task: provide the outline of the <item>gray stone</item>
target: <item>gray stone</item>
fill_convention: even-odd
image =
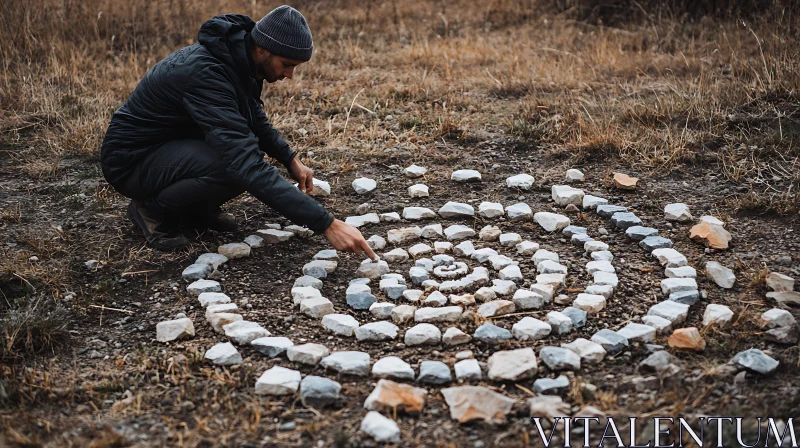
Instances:
[[[282,242],[288,241],[295,236],[293,232],[283,230],[271,229],[263,229],[256,231],[263,239],[265,243],[272,244],[276,244]]]
[[[635,241],[641,241],[648,237],[655,236],[659,234],[658,230],[654,228],[639,226],[632,226],[626,229],[626,236],[631,239]]]
[[[319,290],[323,287],[323,283],[320,279],[313,277],[304,275],[296,279],[293,285],[293,288],[300,287],[312,287]]]
[[[584,227],[577,226],[573,225],[569,225],[562,230],[562,234],[563,234],[568,237],[572,237],[573,235],[580,234],[587,234],[587,229]]]
[[[377,302],[372,304],[369,308],[370,313],[377,319],[381,320],[390,318],[392,311],[396,306],[394,303],[384,302]]]
[[[370,356],[368,353],[355,351],[341,351],[334,352],[321,360],[320,365],[325,368],[333,370],[341,374],[357,376],[368,376],[370,368]]]
[[[479,341],[491,344],[498,344],[513,337],[510,331],[487,322],[477,328],[473,336],[473,338]]]
[[[540,378],[534,381],[533,386],[534,392],[545,395],[552,395],[561,393],[567,391],[570,385],[569,380],[566,376],[561,375],[555,379],[547,378]]]
[[[634,214],[629,212],[616,212],[611,217],[611,222],[616,228],[624,230],[630,227],[635,226],[640,226],[644,223]]]
[[[337,382],[327,378],[311,375],[307,375],[300,383],[300,392],[301,400],[304,406],[320,409],[336,403],[340,397],[341,385]]]
[[[633,341],[651,342],[655,339],[656,333],[656,328],[646,325],[635,323],[629,323],[617,332],[625,338],[630,342]]]
[[[546,321],[551,327],[553,333],[559,335],[566,334],[572,331],[573,327],[573,322],[571,318],[558,311],[550,311],[546,316]]]
[[[758,349],[750,349],[737,353],[729,362],[729,364],[737,366],[741,369],[745,369],[764,375],[769,374],[775,371],[779,365],[779,362]]]
[[[220,266],[228,261],[228,259],[226,256],[216,253],[206,253],[199,256],[195,262],[195,264],[207,264],[212,266],[213,270],[219,269]]]
[[[616,213],[623,212],[627,212],[627,208],[625,207],[613,205],[605,204],[599,204],[596,208],[596,213],[600,216],[606,218],[610,218]]]
[[[417,378],[417,383],[422,384],[428,384],[437,386],[452,383],[452,378],[450,368],[442,362],[438,361],[424,361],[420,362],[419,375]]]
[[[348,287],[346,291],[346,301],[349,306],[355,309],[362,310],[369,309],[372,304],[376,303],[377,299],[371,292],[370,286],[366,285],[355,284]]]
[[[570,241],[572,245],[580,247],[584,247],[586,243],[594,240],[587,234],[575,234],[571,236]]]
[[[691,290],[689,291],[683,291],[671,293],[668,297],[668,300],[671,301],[687,305],[694,305],[699,299],[700,295],[697,290]]]
[[[622,351],[628,346],[628,340],[617,332],[607,329],[601,329],[592,336],[591,341],[592,341],[602,346],[606,351],[608,353],[613,355]]]
[[[665,248],[672,248],[672,240],[659,236],[649,236],[640,241],[639,245],[648,252],[651,252],[656,249]]]
[[[195,263],[185,268],[182,273],[182,277],[186,280],[190,281],[203,279],[214,270],[211,265],[203,263]]]
[[[290,347],[294,345],[292,341],[285,337],[261,337],[263,338],[258,338],[252,341],[251,344],[256,351],[269,357],[270,358],[274,358],[285,352]]]
[[[561,313],[572,319],[573,327],[578,328],[584,327],[586,323],[587,316],[587,312],[581,309],[573,307],[566,307]]]
[[[574,352],[566,348],[545,346],[539,351],[539,359],[552,370],[580,370],[580,357]]]
[[[201,279],[193,282],[187,288],[187,292],[193,295],[198,296],[202,293],[209,292],[222,292],[222,286],[217,281]]]
[[[257,235],[249,235],[244,239],[244,243],[248,245],[253,249],[262,247],[264,243],[264,239],[261,237]]]
[[[664,350],[660,350],[653,353],[643,360],[639,365],[639,369],[646,372],[660,372],[666,369],[668,365],[673,364],[675,359],[670,353]]]

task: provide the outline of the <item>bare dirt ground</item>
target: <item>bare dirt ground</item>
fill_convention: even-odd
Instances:
[[[800,346],[768,343],[756,320],[776,303],[766,297],[765,274],[776,271],[800,279],[798,206],[798,81],[791,39],[798,32],[791,25],[756,28],[760,41],[734,21],[705,19],[704,26],[652,20],[641,26],[600,27],[545,13],[525,22],[503,25],[521,5],[501,5],[474,23],[443,5],[441,15],[407,6],[344,9],[361,15],[348,23],[340,13],[306,5],[323,49],[297,80],[268,87],[264,99],[276,124],[333,191],[322,203],[342,219],[364,202],[375,212],[399,212],[409,204],[437,209],[447,201],[527,202],[534,211],[551,211],[550,186],[561,183],[567,167],[587,173],[582,188],[628,208],[671,240],[698,270],[698,283],[709,295],[693,306],[686,325],[700,328],[708,346],[697,354],[672,349],[682,370],[657,388],[635,389],[631,382],[648,351],[641,345],[570,375],[574,387],[563,397],[575,410],[589,404],[612,416],[674,416],[729,415],[786,418],[800,415]],[[244,364],[224,369],[202,361],[203,351],[224,338],[213,332],[179,274],[201,253],[214,252],[219,244],[238,242],[270,222],[289,223],[246,194],[226,206],[241,223],[237,234],[206,234],[187,253],[163,254],[149,250],[125,216],[126,199],[113,192],[99,173],[96,151],[109,113],[124,98],[147,67],[183,43],[156,42],[138,53],[110,46],[115,61],[133,72],[119,76],[109,59],[84,78],[48,67],[50,83],[36,91],[6,65],[5,75],[18,94],[3,90],[0,165],[0,284],[4,337],[0,383],[0,446],[239,446],[372,446],[376,443],[358,430],[374,379],[340,377],[319,367],[298,367],[303,373],[330,377],[342,383],[344,400],[332,409],[306,409],[298,399],[263,398],[253,393],[256,377],[273,365],[288,365],[286,358],[271,360],[243,346]],[[292,308],[289,289],[305,263],[328,243],[319,235],[255,250],[250,258],[232,261],[221,269],[225,291],[242,308],[244,317],[297,342],[319,342],[334,350],[363,350],[374,360],[392,353],[415,366],[425,359],[453,364],[455,352],[469,348],[482,363],[498,348],[474,342],[461,346],[405,347],[401,337],[391,343],[365,343],[328,335],[317,322]],[[438,387],[429,388],[428,403],[420,416],[396,416],[404,439],[398,446],[531,446],[539,441],[525,404],[532,382],[507,383],[480,382],[518,401],[504,424],[459,424],[452,420]],[[603,311],[574,333],[531,343],[512,340],[503,348],[552,345],[591,335],[600,328],[619,329],[660,300],[661,267],[601,217],[588,213],[569,217],[595,235],[602,226],[620,269],[621,287]],[[695,217],[708,214],[723,219],[734,237],[730,250],[708,250],[689,239],[689,225],[664,221],[665,204],[687,202]],[[548,234],[533,222],[494,222],[562,255],[570,265],[569,295],[581,291],[590,281],[581,268],[589,258],[560,234]],[[736,352],[759,347],[781,363],[769,377],[750,374],[741,383],[723,366]],[[338,270],[327,279],[322,294],[363,323],[374,320],[367,311],[351,311],[345,304],[344,291],[361,259],[343,254]],[[194,320],[197,336],[168,346],[155,341],[155,325],[182,312]],[[429,198],[409,199],[402,168],[414,163],[428,167]],[[726,304],[736,313],[731,327],[702,329],[702,311],[708,303]],[[701,266],[712,259],[735,270],[737,285],[725,291],[705,278]],[[190,39],[203,17],[220,12],[204,3],[189,10],[192,23],[175,32]],[[637,192],[613,189],[611,173],[619,170],[643,179]],[[505,187],[505,177],[524,172],[537,178],[534,190],[522,192]],[[454,169],[478,169],[485,176],[480,184],[456,184],[448,179]],[[376,179],[380,187],[369,195],[356,195],[349,184],[359,175]],[[9,317],[32,309],[30,322],[14,328]],[[383,223],[361,229],[368,236],[402,226]],[[509,329],[521,316],[493,318],[495,324]],[[532,280],[536,268],[523,260],[522,273]],[[479,322],[463,321],[458,326],[470,334]],[[431,22],[404,24],[427,12]],[[451,220],[480,229],[485,221]],[[410,263],[392,265],[393,272],[407,273]],[[102,263],[95,271],[83,266],[91,258]],[[55,103],[43,99],[62,87]],[[84,63],[72,61],[69,69],[79,72]],[[556,376],[542,366],[538,376]],[[253,18],[272,9],[259,6]]]

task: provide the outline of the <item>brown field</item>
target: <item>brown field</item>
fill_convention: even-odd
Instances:
[[[741,275],[736,291],[724,297],[738,315],[735,327],[726,333],[707,329],[709,351],[684,357],[694,382],[664,387],[662,396],[647,402],[619,399],[625,384],[609,384],[589,398],[576,386],[568,398],[575,405],[591,404],[607,412],[721,414],[764,409],[799,415],[800,347],[774,347],[784,365],[779,377],[733,394],[715,369],[738,350],[765,343],[755,322],[760,312],[772,307],[764,297],[764,278],[778,256],[790,256],[785,272],[800,278],[797,251],[800,245],[800,10],[789,1],[764,2],[759,10],[708,13],[616,1],[617,9],[581,8],[581,3],[527,0],[405,2],[360,0],[293,2],[310,22],[316,48],[312,60],[295,71],[295,78],[264,87],[266,114],[311,167],[346,186],[355,175],[414,162],[440,168],[428,177],[443,184],[454,166],[489,171],[493,163],[505,164],[499,172],[515,174],[514,162],[549,180],[561,178],[565,169],[578,166],[608,188],[611,170],[632,171],[647,182],[649,196],[627,199],[659,217],[666,197],[698,201],[699,207],[738,225],[736,250],[722,255]],[[194,42],[199,25],[214,15],[235,11],[258,19],[280,3],[241,0],[130,0],[5,0],[0,3],[0,283],[3,340],[0,356],[0,446],[313,446],[370,446],[356,434],[363,413],[358,403],[324,414],[265,400],[250,393],[257,368],[214,369],[199,357],[208,344],[187,344],[183,366],[168,360],[178,348],[150,344],[158,316],[110,311],[132,301],[156,303],[152,293],[167,290],[195,255],[215,248],[216,239],[190,253],[164,255],[147,249],[124,221],[124,200],[101,179],[98,153],[108,121],[150,67],[176,49]],[[401,427],[420,446],[471,446],[480,439],[488,446],[528,446],[535,437],[522,409],[505,426],[439,427],[447,411],[440,398],[431,408],[439,410],[423,428],[406,420]],[[231,207],[255,231],[258,221],[281,219],[246,196]],[[297,256],[297,269],[319,246],[295,246],[264,262],[278,272],[286,268],[279,261]],[[324,203],[342,218],[363,200],[347,197]],[[128,331],[110,325],[128,316],[146,332],[127,341]],[[586,377],[599,387],[608,371],[627,369],[621,360]],[[103,261],[103,273],[87,275],[82,261],[94,258]],[[297,431],[277,432],[277,424],[297,418]],[[166,317],[187,304],[182,298],[160,310]],[[98,349],[108,345],[107,357],[89,359],[86,348]],[[246,281],[259,285],[258,276],[239,272]],[[691,260],[700,262],[707,254],[700,247]],[[355,382],[349,386],[359,398],[365,393]],[[122,276],[131,290],[120,292]],[[264,292],[247,282],[247,292]],[[89,206],[73,195],[85,193]],[[149,430],[150,440],[136,437]],[[110,352],[116,340],[126,342]]]

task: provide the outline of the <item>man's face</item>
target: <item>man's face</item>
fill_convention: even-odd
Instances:
[[[292,79],[294,68],[304,62],[279,56],[259,48],[257,52],[259,54],[255,61],[257,76],[265,80],[269,83],[273,83],[286,78]]]

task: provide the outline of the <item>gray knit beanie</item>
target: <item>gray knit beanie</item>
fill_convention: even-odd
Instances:
[[[258,46],[280,56],[303,61],[307,61],[311,58],[313,45],[311,32],[303,15],[295,9],[287,5],[283,5],[273,10],[257,22],[251,33],[253,38]]]

